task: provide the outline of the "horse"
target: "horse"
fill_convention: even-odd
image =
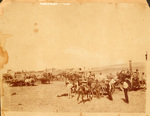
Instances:
[[[71,93],[77,93],[78,89],[78,82],[74,81],[73,80],[73,84],[71,85],[73,85],[71,89]]]
[[[35,80],[34,78],[28,78],[26,79],[25,80],[25,85],[27,86],[32,85],[33,87]]]
[[[114,79],[110,79],[112,80],[101,80],[99,83],[99,85],[97,89],[98,89],[99,93],[97,94],[99,98],[100,93],[102,93],[102,95],[107,94],[110,100],[113,100],[112,95],[114,93],[115,89],[115,84],[113,83],[115,83]]]
[[[108,87],[105,81],[105,79],[101,79],[103,80],[99,81],[100,87],[100,92],[102,95],[103,97],[105,93],[106,95],[107,91],[107,87]]]
[[[77,100],[78,102],[81,94],[82,96],[82,100],[84,104],[84,96],[87,95],[87,100],[88,98],[91,102],[93,94],[91,87],[90,89],[90,86],[86,85],[82,85],[80,87],[79,85],[78,91],[78,95]]]
[[[99,98],[100,98],[100,94],[101,86],[99,82],[98,81],[97,79],[96,82],[91,84],[91,89],[92,87],[93,94],[96,93],[96,97]]]
[[[52,74],[51,73],[47,73],[45,72],[41,75],[37,76],[37,78],[40,82],[41,81],[42,84],[49,83],[50,85],[50,81],[54,78]]]

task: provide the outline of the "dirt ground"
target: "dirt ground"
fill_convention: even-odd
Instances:
[[[37,86],[33,86],[13,87],[8,87],[8,86],[4,84],[2,103],[3,110],[8,111],[18,111],[39,112],[110,112],[131,113],[144,113],[145,111],[146,97],[146,92],[142,90],[129,92],[129,99],[130,103],[128,104],[123,101],[124,97],[124,95],[123,91],[120,91],[116,89],[113,95],[113,101],[110,101],[107,97],[107,96],[102,97],[99,99],[95,97],[94,97],[92,101],[88,101],[83,104],[82,102],[77,102],[77,95],[75,95],[72,99],[68,99],[66,87],[64,82],[53,81],[51,84],[38,84]],[[61,97],[57,97],[57,95],[62,95]]]

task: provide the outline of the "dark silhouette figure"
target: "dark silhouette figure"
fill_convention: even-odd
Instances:
[[[145,55],[145,56],[147,62],[147,51]]]
[[[127,79],[125,79],[123,83],[124,92],[125,98],[125,102],[128,103],[129,103],[128,92],[128,88],[129,86],[127,82]]]

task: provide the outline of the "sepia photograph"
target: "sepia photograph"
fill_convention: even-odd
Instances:
[[[7,113],[11,112],[15,113],[19,112],[26,113],[26,112],[33,113],[53,113],[66,115],[62,113],[73,113],[71,114],[79,113],[78,116],[82,116],[82,113],[99,113],[97,114],[114,113],[119,114],[126,113],[131,115],[136,113],[149,115],[149,89],[148,85],[150,81],[148,68],[150,56],[150,9],[146,1],[141,3],[114,3],[116,2],[108,3],[104,2],[100,3],[90,2],[92,3],[85,2],[81,3],[77,2],[46,2],[42,1],[34,2],[14,2],[10,1],[5,4],[1,3],[0,22],[0,62],[1,92],[1,110],[2,116],[7,116]]]

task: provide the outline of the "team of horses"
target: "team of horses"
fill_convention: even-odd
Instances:
[[[53,75],[50,73],[44,73],[40,75],[31,74],[25,73],[26,74],[21,73],[20,74],[16,74],[12,75],[8,74],[4,74],[3,77],[4,82],[8,83],[10,87],[11,86],[33,86],[36,84],[34,83],[38,81],[41,82],[42,84],[46,83],[50,83],[51,79],[52,81]]]
[[[116,86],[118,86],[119,85],[122,90],[123,80],[126,78],[130,79],[128,80],[129,90],[133,89],[134,88],[138,88],[139,86],[139,82],[137,78],[133,78],[131,83],[131,76],[130,72],[127,71],[126,73],[123,71],[121,71],[121,72],[117,74],[117,78],[109,78],[100,80],[96,80],[92,78],[96,76],[93,74],[89,77],[88,78],[84,76],[85,81],[81,81],[80,79],[83,75],[76,73],[69,74],[65,73],[60,76],[62,76],[70,81],[69,83],[73,84],[72,85],[72,87],[70,89],[71,93],[74,93],[78,95],[77,98],[78,102],[79,101],[81,97],[81,99],[84,103],[85,99],[85,95],[87,97],[86,101],[87,100],[91,101],[94,96],[98,97],[96,98],[101,98],[101,96],[108,95],[108,97],[111,101],[112,100],[112,96],[115,90]],[[55,77],[50,73],[45,72],[40,75],[30,74],[24,74],[26,75],[21,74],[17,74],[13,76],[7,74],[3,75],[3,79],[8,81],[9,85],[14,86],[24,86],[22,85],[29,86],[33,86],[36,81],[40,81],[42,83],[50,83],[50,81]],[[66,85],[68,84],[66,81]]]
[[[123,90],[123,83],[126,78],[126,80],[129,86],[128,87],[129,91],[132,90],[136,89],[134,88],[139,88],[140,84],[139,86],[138,78],[133,75],[132,81],[131,79],[131,75],[129,71],[126,71],[126,73],[123,69],[120,73],[117,73],[116,77],[118,78],[112,78],[105,80],[102,79],[101,81],[95,80],[92,78],[88,78],[88,80],[84,82],[80,81],[79,82],[79,77],[82,75],[75,74],[69,75],[70,80],[70,82],[71,80],[73,85],[71,89],[72,93],[77,93],[78,97],[77,98],[78,102],[81,96],[82,101],[84,101],[84,96],[87,96],[87,100],[92,100],[92,97],[95,96],[98,98],[102,97],[100,96],[108,95],[108,97],[111,101],[113,99],[112,96],[113,92],[114,94],[115,88],[119,86],[121,90],[122,88]]]
[[[111,101],[112,99],[112,95],[114,91],[115,87],[115,81],[112,81],[112,79],[108,80],[109,81],[101,80],[102,81],[95,80],[92,78],[88,78],[87,81],[79,81],[79,79],[81,75],[79,75],[75,74],[71,76],[74,78],[70,78],[70,82],[68,82],[68,83],[72,82],[72,86],[73,85],[71,89],[72,94],[73,93],[75,93],[79,96],[77,96],[77,101],[79,101],[81,96],[81,100],[83,103],[85,100],[84,98],[86,95],[87,99],[85,99],[91,101],[94,96],[96,96],[98,98],[102,97],[100,96],[108,95]],[[78,76],[75,78],[73,77]]]

